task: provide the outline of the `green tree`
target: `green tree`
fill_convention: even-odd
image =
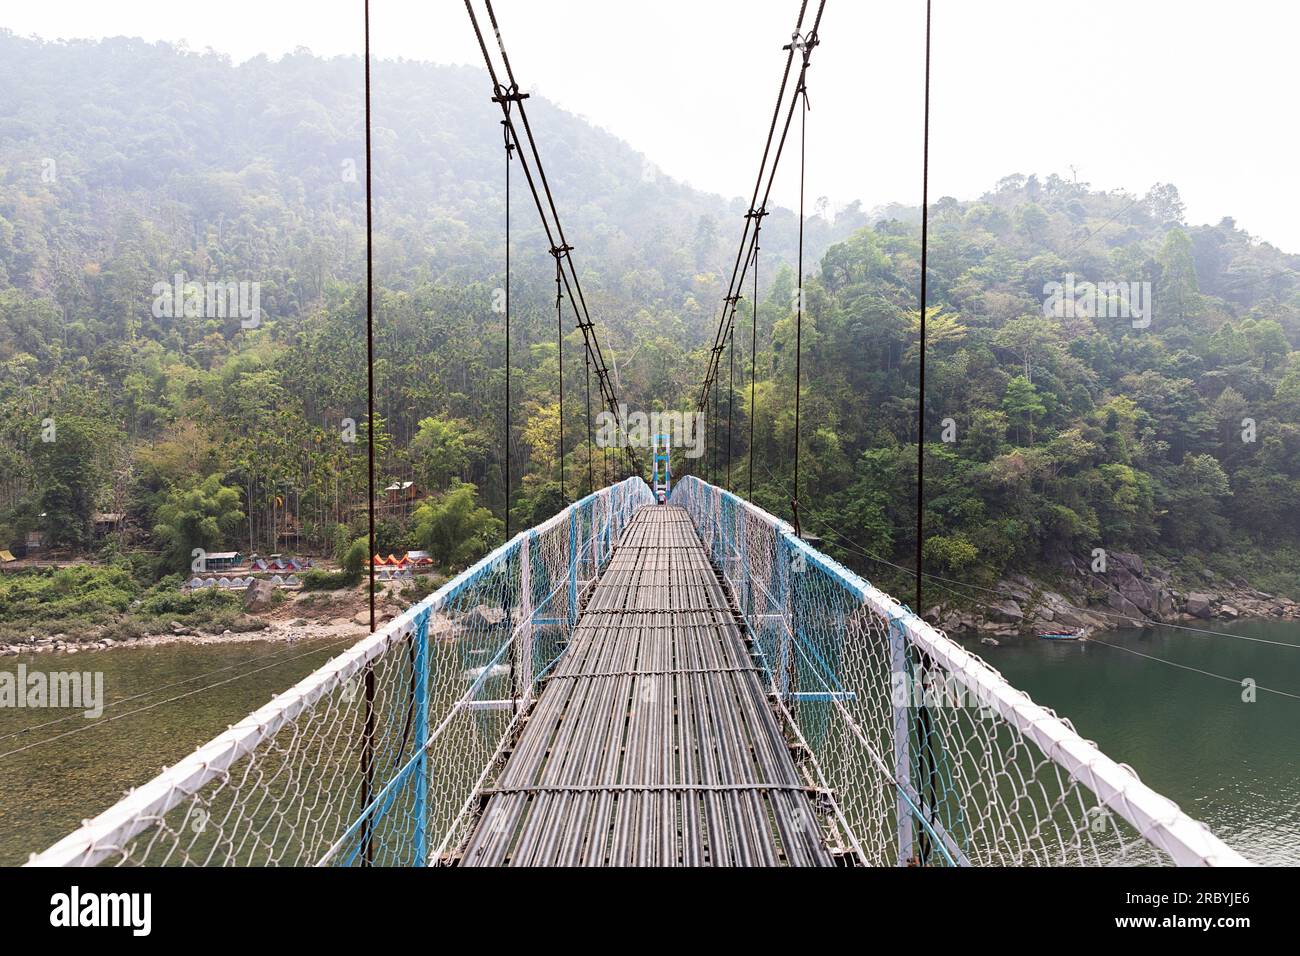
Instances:
[[[363,536],[355,539],[343,554],[341,561],[341,569],[343,573],[351,583],[359,581],[371,558],[368,537]]]
[[[212,475],[187,487],[173,489],[158,510],[154,533],[162,547],[161,567],[167,571],[185,571],[191,566],[193,549],[200,548],[208,552],[218,550],[233,539],[245,517],[241,507],[240,490],[222,485],[219,476]]]
[[[925,562],[938,567],[951,574],[962,574],[979,560],[979,549],[961,535],[946,536],[936,534],[926,539],[921,553]]]
[[[1161,271],[1157,291],[1156,310],[1181,321],[1200,311],[1200,296],[1191,241],[1182,229],[1174,229],[1168,233],[1156,260]]]
[[[428,491],[444,491],[453,479],[461,477],[468,461],[468,450],[465,436],[472,430],[466,423],[427,417],[419,422],[417,431],[409,446],[409,454],[418,478]]]
[[[1229,480],[1218,460],[1209,454],[1187,454],[1175,474],[1176,479],[1169,492],[1169,506],[1166,521],[1169,539],[1177,545],[1192,548],[1217,547],[1227,539],[1227,523],[1221,512],[1221,501],[1232,494]]]
[[[1023,376],[1029,383],[1033,381],[1035,365],[1055,351],[1055,341],[1059,333],[1059,324],[1040,316],[1027,315],[1009,321],[995,333],[993,340],[994,346],[1013,350],[1021,359]]]
[[[1002,409],[1011,425],[1016,428],[1018,440],[1022,433],[1026,434],[1031,445],[1034,440],[1034,418],[1044,414],[1046,409],[1038,394],[1037,389],[1028,378],[1019,374],[1008,381],[1002,402]]]
[[[43,421],[39,435],[31,450],[34,478],[37,484],[40,509],[44,512],[43,523],[50,544],[57,546],[84,546],[90,541],[90,521],[97,494],[105,477],[107,453],[115,438],[109,427],[88,418],[73,416],[60,416]]]
[[[416,538],[437,562],[448,567],[458,567],[469,563],[486,553],[500,537],[504,523],[485,507],[477,506],[476,486],[466,483],[455,485],[440,497],[428,500],[419,506],[414,515]]]

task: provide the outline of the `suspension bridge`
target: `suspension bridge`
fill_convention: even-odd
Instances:
[[[1241,856],[989,667],[893,599],[811,547],[784,522],[717,486],[686,476],[659,505],[646,482],[635,476],[583,498],[536,528],[523,531],[433,594],[32,860],[36,865],[979,865],[1242,864]]]
[[[793,525],[699,475],[670,481],[671,456],[654,441],[652,488],[629,445],[625,478],[592,491],[538,526],[519,532],[392,622],[376,627],[371,586],[371,634],[45,851],[31,865],[653,866],[1239,865],[1247,861],[1203,826],[903,604],[809,545],[798,528],[798,414],[796,410]],[[556,262],[557,323],[566,298],[583,333],[585,367],[596,372],[601,401],[617,417],[619,402],[581,287],[491,2],[485,5],[502,64],[496,67],[470,1],[466,3],[502,114],[507,169],[520,164]],[[808,3],[801,3],[769,135],[697,407],[711,414],[715,474],[720,472],[717,383],[725,352],[734,371],[734,319],[750,267],[757,287],[759,234],[776,168],[797,108],[806,116],[806,76],[825,0],[805,26]],[[732,442],[729,409],[725,458],[729,486]]]

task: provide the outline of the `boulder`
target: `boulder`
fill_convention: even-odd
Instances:
[[[1167,618],[1175,614],[1177,607],[1177,602],[1173,592],[1166,588],[1162,588],[1158,590],[1157,598],[1156,611],[1161,619]]]
[[[274,585],[269,581],[261,579],[256,579],[247,588],[244,593],[244,607],[246,611],[255,611],[262,610],[270,606],[275,590]]]
[[[1240,611],[1232,605],[1225,604],[1220,607],[1220,616],[1229,619],[1234,619],[1240,616]]]
[[[1020,604],[1028,603],[1036,586],[1032,580],[1021,574],[1014,574],[999,583],[997,589],[1002,592],[1007,594]]]
[[[1144,561],[1136,553],[1108,552],[1108,569],[1113,569],[1117,566],[1130,574],[1139,578],[1143,577],[1145,573]]]
[[[972,614],[953,611],[949,613],[943,620],[941,626],[948,633],[956,634],[976,632],[979,628],[976,620]]]
[[[1072,628],[1101,626],[1104,622],[1101,618],[1088,612],[1069,602],[1061,595],[1054,592],[1046,592],[1043,597],[1043,604],[1038,613],[1037,619],[1044,623],[1049,623],[1061,627]],[[1046,617],[1049,612],[1052,617]]]
[[[1187,597],[1184,609],[1186,613],[1198,618],[1207,619],[1212,618],[1212,606],[1214,599],[1212,595],[1202,592],[1190,592]]]
[[[1141,620],[1146,616],[1141,607],[1136,603],[1117,591],[1109,591],[1106,597],[1106,606],[1124,617]]]
[[[1024,618],[1024,614],[1020,606],[1015,600],[1005,599],[988,605],[988,612],[991,620],[1018,625]]]

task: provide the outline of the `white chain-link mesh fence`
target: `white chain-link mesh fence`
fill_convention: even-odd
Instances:
[[[536,528],[523,532],[400,616],[33,859],[34,865],[424,865],[465,838],[477,789],[496,764],[541,681],[560,656],[576,622],[579,603],[635,509],[654,500],[642,478],[632,478],[588,496]]]
[[[596,493],[504,545],[426,599],[34,859],[34,864],[345,865],[421,865],[462,844],[472,826],[478,790],[497,768],[523,714],[569,641],[581,600],[635,509],[654,500],[645,483],[636,477]],[[1239,855],[996,673],[894,600],[795,537],[786,523],[694,477],[675,488],[672,501],[685,507],[730,590],[795,744],[806,754],[805,773],[834,803],[829,843],[872,865],[1244,863]]]
[[[675,486],[671,502],[685,507],[730,589],[792,735],[807,749],[809,781],[832,794],[838,831],[830,838],[870,865],[1039,865],[1240,864],[1246,861],[1197,822],[1077,734],[1070,724],[1008,684],[996,671],[884,593],[797,538],[790,526],[742,499],[692,476]]]

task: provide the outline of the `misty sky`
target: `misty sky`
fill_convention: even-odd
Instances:
[[[1295,36],[1300,32],[1300,6],[1260,0],[1211,3],[1192,0],[935,0],[932,100],[931,195],[973,199],[1011,171],[1076,177],[1098,188],[1143,192],[1158,180],[1178,185],[1194,224],[1233,215],[1241,227],[1291,252],[1300,252],[1300,224],[1292,181],[1297,153]],[[626,140],[670,176],[730,197],[750,192],[798,4],[795,0],[496,0],[496,10],[520,82]],[[810,75],[808,197],[829,196],[833,203],[920,202],[923,5],[920,0],[829,0]],[[262,53],[276,56],[300,46],[326,56],[361,50],[361,0],[225,0],[218,4],[147,0],[43,0],[5,6],[0,26],[49,39],[127,35],[212,48],[240,60]],[[461,0],[371,0],[375,55],[455,63],[482,63]],[[796,202],[793,162],[784,165],[776,199],[789,206]],[[499,119],[484,87],[484,123]]]

